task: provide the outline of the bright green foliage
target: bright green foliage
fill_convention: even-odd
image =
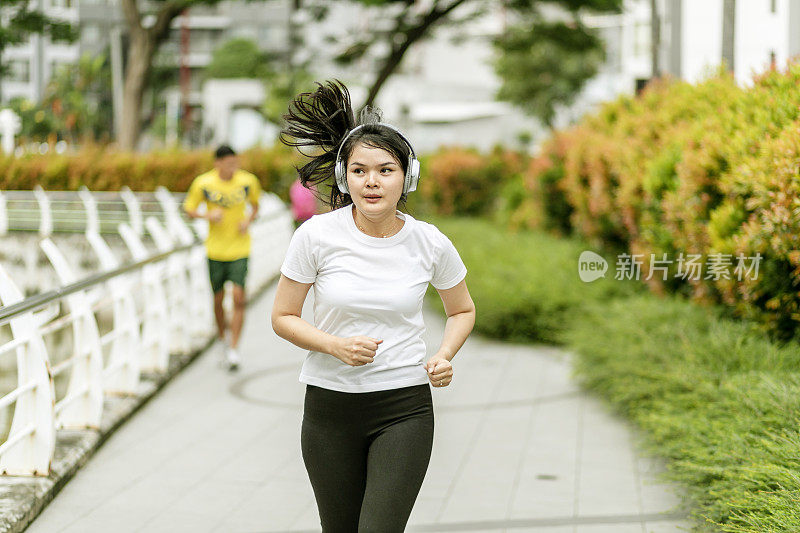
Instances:
[[[493,228],[487,221],[460,217],[425,217],[441,229],[455,244],[469,271],[467,280],[472,297],[479,311],[475,332],[513,342],[532,341],[561,344],[563,335],[573,320],[580,314],[587,301],[596,300],[604,301],[636,291],[636,284],[613,281],[613,272],[604,279],[585,284],[577,276],[577,257],[589,246],[577,240],[566,240],[543,234],[531,232],[509,233]]]
[[[111,83],[110,66],[106,55],[92,56],[87,54],[80,58],[77,64],[62,65],[54,74],[45,89],[41,105],[22,98],[11,99],[10,106],[21,116],[23,128],[20,134],[21,141],[46,141],[51,139],[66,140],[74,145],[79,142],[108,141],[111,135],[112,123]]]
[[[23,97],[14,97],[8,103],[8,107],[14,111],[20,116],[22,128],[19,134],[19,140],[23,143],[30,141],[43,141],[51,137],[56,128],[56,120],[52,113],[31,101]]]
[[[54,75],[45,90],[43,104],[53,115],[57,121],[57,130],[60,136],[74,143],[80,139],[87,140],[108,140],[112,132],[111,71],[108,56],[104,55],[95,56],[85,55],[76,64],[66,65]]]
[[[623,413],[646,431],[651,449],[669,460],[668,476],[686,486],[698,518],[719,524],[722,531],[788,532],[800,531],[800,516],[795,509],[800,488],[798,446],[800,437],[800,351],[797,343],[779,347],[748,323],[724,319],[716,309],[703,309],[685,301],[645,295],[611,302],[593,301],[587,306],[580,322],[567,334],[569,344],[581,354],[578,370],[584,384],[609,399]],[[696,527],[701,531],[719,530],[710,523]]]

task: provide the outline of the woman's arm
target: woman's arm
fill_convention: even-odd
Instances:
[[[450,289],[437,290],[442,300],[447,317],[443,339],[436,355],[441,355],[450,362],[457,352],[463,345],[473,328],[475,323],[476,311],[474,303],[471,298],[465,280],[462,281]]]
[[[301,348],[328,354],[351,366],[360,366],[373,362],[378,346],[383,340],[362,335],[344,338],[324,332],[301,318],[303,304],[312,283],[300,283],[281,274],[276,291],[271,318],[272,327],[276,334]]]
[[[301,318],[302,308],[308,292],[313,283],[302,283],[291,279],[281,274],[278,283],[271,316],[272,327],[276,334],[301,348],[331,354],[336,337],[321,330]]]

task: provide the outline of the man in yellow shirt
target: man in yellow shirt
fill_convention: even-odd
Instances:
[[[248,228],[257,215],[261,190],[260,183],[255,175],[240,169],[237,155],[229,146],[223,145],[216,150],[214,169],[198,176],[193,180],[184,202],[184,210],[191,218],[206,218],[209,222],[209,230],[206,242],[210,279],[214,296],[214,309],[219,338],[225,344],[224,284],[227,280],[233,282],[233,316],[230,324],[231,338],[226,350],[226,360],[231,370],[237,370],[241,359],[237,349],[244,317],[245,301],[244,288],[251,243]],[[198,213],[198,206],[204,202],[207,211],[203,214]],[[245,203],[251,204],[251,213],[246,215]]]

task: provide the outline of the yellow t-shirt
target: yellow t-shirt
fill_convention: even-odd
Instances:
[[[231,261],[249,256],[251,240],[249,233],[241,233],[239,229],[240,222],[246,219],[245,202],[258,203],[261,190],[260,184],[256,176],[241,169],[236,171],[230,180],[226,181],[221,179],[217,170],[214,169],[196,177],[192,183],[184,201],[184,208],[188,210],[196,210],[201,202],[205,202],[209,211],[218,208],[223,209],[223,218],[217,223],[209,221],[209,233],[205,244],[208,258],[219,261]]]

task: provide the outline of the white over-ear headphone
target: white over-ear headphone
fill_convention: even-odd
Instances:
[[[391,125],[386,123],[373,123],[372,125],[384,126],[396,132],[405,142],[408,146],[410,150],[409,158],[407,163],[403,189],[403,194],[416,190],[420,175],[420,165],[413,148],[410,142],[398,129]],[[356,131],[365,126],[365,123],[350,130],[341,143],[338,150],[334,170],[337,185],[341,193],[350,194],[347,182],[346,164],[341,158],[341,150],[348,138]]]

